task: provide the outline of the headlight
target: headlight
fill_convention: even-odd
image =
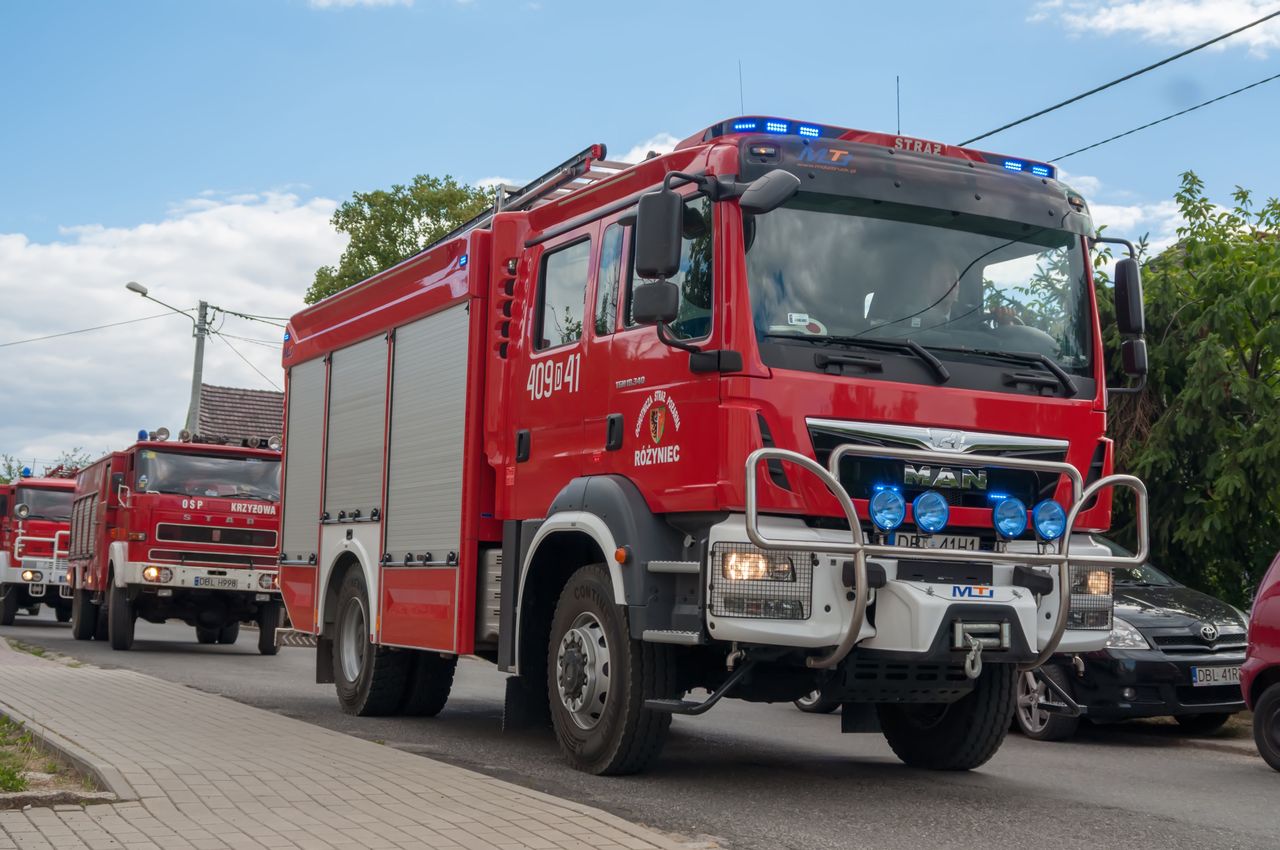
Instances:
[[[160,567],[153,565],[144,568],[142,575],[143,579],[148,582],[159,583],[166,583],[171,581],[173,576],[171,568],[165,567]]]
[[[916,497],[912,504],[914,522],[920,531],[929,534],[937,533],[945,527],[949,518],[949,506],[944,496],[937,491],[929,490]]]
[[[1150,645],[1143,635],[1132,625],[1123,619],[1116,617],[1113,621],[1113,626],[1106,643],[1106,648],[1129,649],[1149,649]]]
[[[278,573],[274,572],[264,572],[259,575],[258,582],[261,589],[266,590],[279,590],[279,582]]]
[[[869,502],[869,510],[872,521],[879,530],[887,532],[892,531],[899,527],[904,520],[906,507],[905,499],[898,491],[890,489],[883,489],[874,493]]]
[[[780,581],[795,582],[794,566],[789,558],[781,557],[772,561],[761,552],[741,552],[735,551],[727,554],[722,563],[722,574],[725,579],[736,581]]]
[[[1027,529],[1027,510],[1025,504],[1017,498],[1002,498],[993,509],[993,525],[998,534],[1005,539],[1010,539],[1018,537]]]
[[[22,580],[28,582],[37,582],[43,579],[42,573],[38,571],[28,569],[22,571],[21,576]]]
[[[1037,503],[1033,509],[1033,521],[1036,532],[1042,540],[1051,541],[1063,536],[1066,526],[1066,513],[1060,504],[1053,500],[1047,499]]]

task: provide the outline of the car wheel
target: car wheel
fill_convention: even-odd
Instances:
[[[793,701],[794,705],[801,711],[808,713],[826,714],[832,712],[840,705],[839,701],[824,699],[821,690],[814,690],[805,696]]]
[[[1197,714],[1176,716],[1175,719],[1182,731],[1194,735],[1208,735],[1220,729],[1231,717],[1231,713],[1207,713],[1203,714]]]
[[[410,664],[409,677],[402,706],[398,713],[408,716],[434,717],[444,708],[451,691],[458,659],[456,655],[442,655],[431,651],[421,650],[416,652]]]
[[[342,582],[337,607],[336,631],[333,649],[333,672],[338,699],[343,712],[358,716],[385,716],[395,714],[404,702],[411,654],[407,651],[380,646],[371,642],[368,597],[362,572],[358,567],[348,571]]]
[[[1275,770],[1280,771],[1280,684],[1274,684],[1265,690],[1255,704],[1253,722],[1255,742],[1261,756]]]
[[[217,643],[220,629],[212,627],[197,626],[195,630],[198,643],[209,645]]]
[[[1079,718],[1046,711],[1038,705],[1041,700],[1047,698],[1049,702],[1056,702],[1046,685],[1038,679],[1036,673],[1028,671],[1019,675],[1017,691],[1017,703],[1015,718],[1018,728],[1026,737],[1041,741],[1061,741],[1073,736],[1078,729]],[[1069,680],[1062,668],[1048,665],[1039,670],[1043,675],[1051,677],[1053,681],[1065,690],[1070,688]]]
[[[134,639],[135,618],[132,610],[132,606],[127,594],[127,589],[118,587],[113,584],[109,590],[108,615],[108,634],[112,650],[126,651],[131,649]]]
[[[74,640],[85,641],[92,639],[96,633],[99,616],[99,607],[93,603],[91,592],[83,589],[75,589],[72,604],[72,632]]]
[[[72,614],[71,606],[66,605],[60,605],[55,608],[55,615],[57,623],[66,623],[70,621]]]
[[[278,653],[279,647],[276,643],[276,633],[281,621],[281,605],[277,603],[267,603],[258,607],[257,622],[259,631],[258,642],[258,649],[260,654],[266,656],[273,656]]]
[[[238,638],[240,629],[240,622],[234,621],[223,626],[218,632],[218,644],[231,645],[235,644]]]
[[[936,704],[877,704],[877,712],[885,738],[896,755],[908,766],[937,770],[970,770],[983,764],[995,754],[1007,734],[1015,704],[1017,670],[1013,664],[985,664],[971,693],[952,703]]]
[[[16,588],[12,587],[5,590],[3,597],[0,600],[0,625],[7,626],[13,625],[16,616],[18,611],[18,594]]]

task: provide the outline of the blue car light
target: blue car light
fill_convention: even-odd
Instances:
[[[890,489],[880,489],[869,499],[869,511],[871,519],[875,526],[882,531],[889,532],[899,527],[905,518],[906,504],[904,497],[898,491]]]
[[[1034,506],[1032,513],[1033,523],[1037,535],[1044,540],[1048,541],[1055,540],[1062,536],[1065,531],[1067,518],[1066,513],[1062,506],[1054,500],[1046,499]]]
[[[1017,498],[1004,498],[997,502],[993,509],[993,525],[998,534],[1005,539],[1012,539],[1021,535],[1027,529],[1027,510],[1025,504]]]
[[[949,517],[949,506],[944,496],[937,491],[929,490],[916,497],[912,504],[913,517],[917,528],[924,533],[931,534],[941,531],[947,524]]]

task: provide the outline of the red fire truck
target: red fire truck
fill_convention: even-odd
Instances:
[[[241,622],[257,622],[260,653],[276,654],[275,634],[282,614],[277,578],[279,474],[279,438],[262,439],[253,447],[217,444],[184,431],[179,442],[169,442],[167,428],[139,433],[139,441],[86,467],[77,478],[71,516],[70,557],[74,638],[108,640],[114,650],[130,650],[137,618],[157,623],[176,618],[194,627],[200,644],[232,644],[237,640]]]
[[[20,479],[8,485],[0,486],[0,625],[12,625],[20,608],[35,616],[43,603],[54,609],[59,622],[70,620],[71,600],[67,580],[67,548],[69,533],[69,519],[74,481],[59,475],[64,470],[59,467],[40,477],[32,477],[29,469],[24,468]]]
[[[639,771],[660,751],[673,714],[701,714],[723,697],[786,702],[816,690],[842,703],[844,731],[881,731],[905,763],[937,769],[972,769],[995,753],[1010,722],[1017,676],[1055,653],[1100,649],[1111,626],[1110,566],[1140,560],[1146,551],[1145,492],[1135,478],[1111,475],[1104,351],[1092,276],[1095,229],[1085,202],[1044,163],[903,137],[756,115],[721,121],[635,166],[609,162],[598,144],[517,191],[500,191],[494,208],[412,258],[292,317],[282,353],[288,375],[281,564],[282,593],[294,627],[317,637],[317,680],[335,682],[341,708],[357,715],[437,713],[447,700],[458,656],[475,653],[508,672],[507,721],[549,718],[572,765],[597,774]],[[1134,489],[1141,520],[1135,560],[1069,548],[1081,532],[1109,526],[1113,485]],[[1141,291],[1134,259],[1117,262],[1115,292],[1127,372],[1145,373]]]

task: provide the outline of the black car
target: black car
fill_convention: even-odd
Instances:
[[[1245,657],[1247,617],[1231,605],[1181,584],[1149,564],[1134,568],[1115,568],[1113,574],[1115,608],[1113,628],[1104,650],[1054,657],[1041,669],[1086,709],[1087,718],[1106,721],[1171,715],[1186,731],[1203,734],[1220,728],[1233,713],[1244,710],[1238,670]],[[1075,733],[1080,719],[1038,709],[1039,701],[1059,702],[1033,674],[1026,673],[1019,681],[1016,721],[1023,734],[1038,740],[1061,740]],[[1092,540],[1119,555],[1132,555],[1113,542],[1097,536]]]

